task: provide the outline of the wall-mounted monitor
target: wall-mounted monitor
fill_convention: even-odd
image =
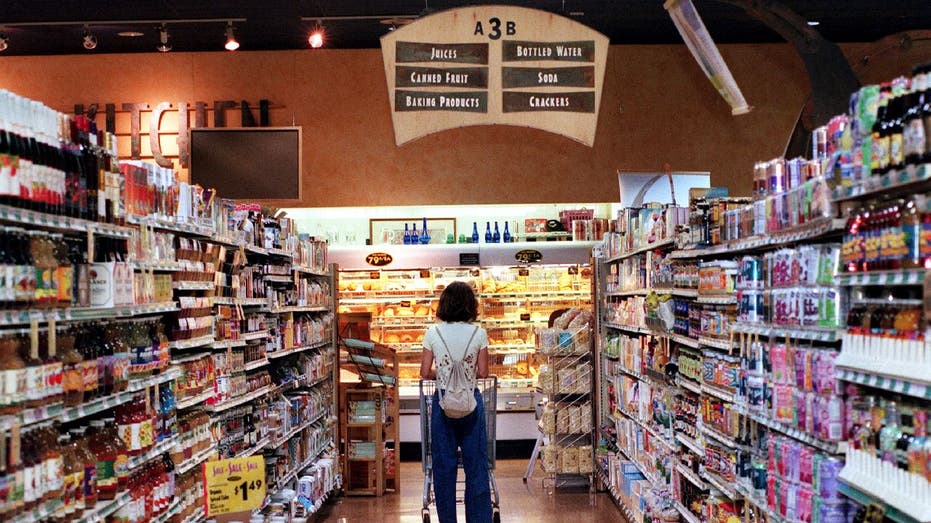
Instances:
[[[302,140],[301,127],[249,127],[245,128],[196,128],[191,130],[190,181],[205,187],[216,188],[220,197],[242,200],[273,200],[297,203],[301,202]]]

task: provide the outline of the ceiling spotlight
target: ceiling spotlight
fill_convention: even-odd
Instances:
[[[4,32],[0,32],[0,52],[4,51],[8,48],[9,44],[9,39]]]
[[[311,48],[317,49],[322,47],[324,43],[324,33],[323,29],[318,27],[312,31],[308,38],[308,42]]]
[[[224,46],[226,50],[230,51],[234,51],[238,49],[240,45],[236,39],[234,34],[234,30],[232,22],[228,22],[226,28],[226,42]]]
[[[94,50],[97,46],[97,40],[96,36],[92,34],[89,29],[85,24],[82,37],[82,43],[83,47],[87,50]]]
[[[820,22],[815,20],[809,20],[808,22],[807,20],[807,25],[810,26],[814,27],[815,26],[819,26],[820,24]]]
[[[160,52],[167,52],[171,51],[172,47],[169,41],[169,34],[166,27],[163,23],[159,28],[160,42],[156,49]]]

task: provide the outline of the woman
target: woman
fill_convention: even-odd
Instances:
[[[488,377],[487,334],[485,330],[470,324],[477,319],[478,303],[471,285],[458,281],[450,284],[441,294],[436,315],[441,322],[430,327],[424,335],[421,373],[422,379],[437,379],[438,390],[432,399],[431,444],[434,493],[439,523],[456,523],[456,505],[457,449],[461,449],[462,461],[466,480],[465,495],[466,523],[490,523],[492,519],[484,406],[481,394],[475,388],[476,407],[472,413],[462,418],[454,419],[447,417],[439,404],[439,391],[447,382],[453,361],[463,361],[468,380]]]

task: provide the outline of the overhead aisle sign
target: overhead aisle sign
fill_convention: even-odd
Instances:
[[[474,6],[443,11],[419,19],[382,37],[381,44],[396,141],[400,145],[432,133],[465,126],[505,124],[535,128],[566,136],[592,147],[594,142],[609,41],[604,35],[573,20],[549,12],[513,6]]]

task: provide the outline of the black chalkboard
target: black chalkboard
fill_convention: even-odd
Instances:
[[[242,200],[301,200],[301,127],[252,127],[248,128],[199,128],[191,130],[190,181],[207,188],[216,188],[221,197]]]

